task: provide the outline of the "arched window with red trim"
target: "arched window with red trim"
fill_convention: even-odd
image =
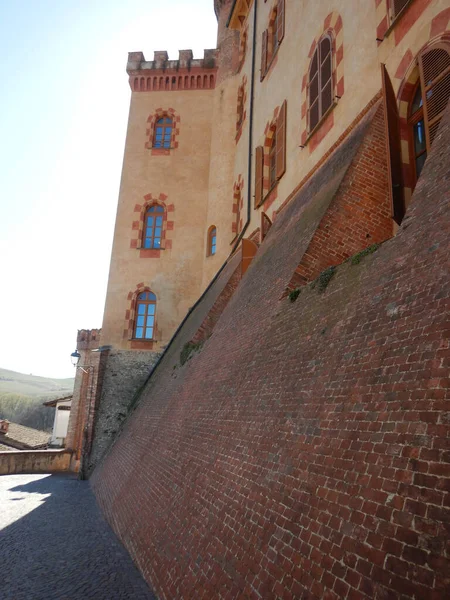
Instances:
[[[149,207],[145,215],[145,219],[143,233],[142,247],[145,249],[160,249],[161,247],[162,234],[163,230],[164,208],[159,205],[155,204]]]
[[[154,293],[147,291],[139,294],[136,301],[134,336],[135,339],[149,340],[153,339],[155,324],[156,302],[156,297]]]
[[[410,162],[413,166],[414,185],[419,177],[427,156],[438,131],[441,120],[450,99],[450,44],[442,42],[425,49],[418,57],[418,62],[420,78],[411,97],[408,113],[408,126],[410,134]]]
[[[215,226],[211,226],[208,231],[207,248],[207,256],[210,256],[215,255],[216,251],[217,235],[217,230]]]
[[[333,45],[330,37],[327,33],[319,40],[310,64],[308,83],[308,119],[309,131],[313,130],[331,107],[333,103]]]

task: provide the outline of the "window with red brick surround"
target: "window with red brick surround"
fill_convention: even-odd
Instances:
[[[156,303],[156,297],[154,293],[147,291],[139,294],[137,298],[135,316],[134,335],[134,339],[145,340],[153,340],[155,323]]]
[[[262,34],[261,63],[261,72],[260,79],[263,80],[273,61],[280,45],[284,37],[285,31],[285,0],[277,0],[272,10],[270,15],[268,27]]]
[[[324,20],[323,27],[312,43],[308,55],[305,59],[304,74],[302,81],[301,128],[301,147],[308,145],[311,153],[334,126],[333,108],[344,95],[344,71],[343,22],[339,13],[331,12]]]
[[[309,131],[313,131],[326,114],[331,107],[334,99],[333,86],[333,68],[332,41],[330,35],[326,34],[319,40],[312,59],[309,72],[308,91],[308,125]]]
[[[159,108],[147,118],[147,123],[146,134],[147,140],[144,147],[151,150],[152,154],[161,155],[166,155],[170,154],[171,150],[178,148],[179,143],[178,139],[180,131],[180,117],[173,108],[163,109],[165,108]]]
[[[171,147],[173,124],[173,122],[171,118],[167,116],[163,116],[156,121],[154,131],[153,148],[161,148],[170,149]]]
[[[131,233],[130,248],[139,250],[140,258],[159,258],[162,250],[171,249],[173,240],[175,206],[171,203],[167,203],[167,194],[161,193],[155,197],[150,193],[143,197],[144,202],[141,204],[136,204],[134,208],[135,219],[132,223]]]
[[[237,105],[236,122],[236,144],[240,138],[242,131],[243,125],[245,121],[246,117],[246,109],[245,109],[247,97],[247,78],[245,74],[238,89]]]
[[[142,248],[147,249],[153,248],[156,249],[160,249],[163,233],[163,226],[165,215],[165,210],[163,206],[156,204],[149,207],[146,213],[143,232]]]
[[[152,349],[154,344],[160,335],[156,321],[156,305],[157,301],[156,296],[152,290],[142,282],[136,285],[135,290],[128,293],[128,306],[125,315],[125,327],[123,333],[123,339],[128,341],[131,348],[140,349]],[[148,318],[153,316],[153,319]]]
[[[422,52],[418,57],[422,95],[424,119],[424,123],[426,138],[426,148],[429,153],[432,143],[436,137],[440,123],[448,103],[450,96],[450,44],[446,42],[441,42],[433,45]]]
[[[286,131],[287,103],[285,100],[282,106],[275,109],[273,120],[266,125],[265,133],[266,135],[264,145],[256,148],[255,157],[255,207],[260,206],[271,191],[276,187],[278,180],[282,177],[286,170]]]

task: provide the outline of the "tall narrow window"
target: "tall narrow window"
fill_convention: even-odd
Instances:
[[[145,339],[149,340],[153,338],[155,320],[156,304],[156,296],[151,292],[143,292],[137,297],[136,312],[136,318],[134,332],[134,337],[137,339]]]
[[[236,125],[238,131],[242,125],[244,118],[244,85],[239,86],[238,94],[237,115],[237,123]]]
[[[207,255],[210,256],[215,255],[216,251],[217,230],[215,226],[213,226],[209,228],[208,236]]]
[[[427,147],[425,129],[422,92],[420,82],[419,80],[409,110],[409,118],[408,122],[410,131],[411,143],[411,152],[414,169],[414,180],[416,182],[420,175],[427,156]]]
[[[271,145],[269,152],[269,184],[270,190],[274,186],[277,180],[276,157],[277,131],[275,130],[272,138]]]
[[[153,205],[148,210],[145,217],[144,232],[143,247],[146,249],[161,249],[161,244],[162,232],[164,213],[164,207],[157,205]]]
[[[422,93],[427,150],[429,152],[431,145],[436,137],[440,122],[447,106],[450,96],[450,44],[444,43],[438,43],[424,51],[419,57],[419,65]]]
[[[309,75],[309,83],[308,87],[309,95],[309,132],[314,129],[332,105],[333,101],[332,53],[332,43],[330,38],[327,34],[319,42],[312,58]]]
[[[153,144],[154,148],[170,149],[171,143],[173,124],[172,119],[166,116],[161,118],[156,121],[154,138],[154,142]]]
[[[269,59],[270,61],[278,48],[279,43],[278,36],[278,10],[276,9],[273,16],[273,22],[269,30],[270,40],[270,52]]]
[[[264,30],[262,35],[261,70],[261,80],[263,79],[284,37],[285,31],[285,0],[277,0],[277,1],[271,13],[268,28]]]

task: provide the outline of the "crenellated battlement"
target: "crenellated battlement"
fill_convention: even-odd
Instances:
[[[78,331],[77,338],[77,350],[84,350],[95,349],[99,347],[100,341],[101,329],[95,329],[87,330],[83,329]]]
[[[203,59],[194,59],[192,50],[180,50],[178,60],[169,60],[167,51],[155,51],[153,61],[146,61],[143,52],[132,52],[128,53],[127,71],[131,88],[133,92],[152,91],[170,91],[185,90],[214,89],[216,80],[217,64],[217,49],[205,49]]]

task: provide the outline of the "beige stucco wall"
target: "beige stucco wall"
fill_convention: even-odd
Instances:
[[[0,452],[0,475],[16,474],[23,473],[42,473],[65,472],[69,471],[71,453],[64,450],[32,450],[30,451],[14,451]]]
[[[243,26],[248,32],[246,58],[239,72],[236,63],[237,35],[224,29],[232,0],[224,0],[219,22],[217,87],[213,90],[132,93],[129,121],[101,344],[127,349],[131,344],[123,332],[128,326],[125,315],[129,305],[128,295],[141,281],[157,295],[158,340],[152,349],[158,351],[166,344],[182,319],[229,255],[233,245],[233,184],[241,176],[244,182],[242,219],[247,219],[250,101],[254,3]],[[298,185],[313,169],[381,89],[380,62],[386,63],[397,92],[401,82],[394,77],[405,52],[410,48],[415,55],[428,40],[431,20],[441,11],[449,7],[448,0],[433,0],[397,46],[392,32],[379,44],[376,39],[380,9],[373,0],[320,0],[286,0],[285,35],[278,51],[276,61],[262,82],[260,78],[262,33],[268,26],[270,13],[276,0],[259,1],[257,18],[251,188],[251,213],[246,238],[260,226],[260,212],[265,211],[271,217]],[[340,68],[344,74],[345,92],[332,111],[334,124],[315,149],[310,142],[302,149],[302,81],[309,68],[309,53],[312,42],[324,32],[324,20],[331,13],[339,13],[343,23],[338,45],[343,42],[343,61]],[[272,120],[275,108],[281,106],[285,99],[287,104],[286,172],[278,183],[276,201],[254,209],[255,147],[264,144],[266,124]],[[133,206],[143,203],[148,192],[157,198],[161,192],[168,196],[166,202],[176,207],[169,219],[174,220],[171,249],[162,250],[160,258],[139,258],[139,250],[130,248],[133,221],[138,218]],[[172,108],[181,116],[179,147],[171,151],[169,156],[155,156],[145,147],[147,117],[158,108]],[[235,142],[238,87],[245,76],[247,80],[246,118],[239,141]],[[217,254],[211,257],[206,254],[207,230],[212,225],[217,226]]]
[[[122,336],[126,327],[125,314],[129,306],[128,295],[141,281],[157,295],[156,319],[160,336],[152,349],[157,350],[169,340],[176,327],[200,294],[205,242],[211,132],[214,90],[188,91],[137,92],[132,94],[115,230],[108,287],[102,331],[102,344],[122,348],[129,348],[129,341]],[[155,199],[162,193],[167,196],[165,203],[174,206],[174,212],[167,217],[174,222],[174,229],[170,234],[173,248],[161,250],[159,258],[141,258],[139,250],[130,247],[133,222],[140,217],[134,210],[135,204],[145,204],[144,196],[151,193]],[[147,118],[159,108],[173,108],[180,117],[179,147],[171,150],[169,155],[156,156],[146,147]]]
[[[406,51],[411,48],[415,55],[428,40],[431,20],[441,11],[449,7],[448,0],[436,0],[430,3],[418,20],[412,26],[400,43],[396,46],[392,31],[380,45],[376,40],[377,21],[378,17],[374,0],[361,1],[357,0],[322,0],[286,1],[285,36],[279,48],[276,63],[264,80],[260,82],[262,32],[268,27],[270,13],[276,2],[258,2],[254,117],[253,130],[253,162],[255,147],[264,143],[266,124],[272,120],[275,108],[287,99],[286,172],[278,183],[278,197],[268,210],[269,216],[276,210],[329,149],[333,146],[358,115],[381,89],[380,63],[385,62],[394,84],[394,88],[397,92],[401,81],[395,81],[394,75]],[[332,12],[340,13],[343,23],[342,31],[344,56],[343,63],[345,92],[333,110],[334,126],[312,152],[309,144],[301,148],[302,121],[301,116],[302,94],[302,80],[309,67],[309,51],[313,42],[324,30],[324,20]],[[248,120],[237,146],[234,173],[235,181],[240,173],[247,180],[248,154]],[[250,90],[253,6],[243,27],[248,27],[248,45],[245,63],[238,78],[240,82],[245,73],[248,79],[248,90]],[[257,210],[252,210],[248,234],[260,226],[260,212],[265,210],[264,204]],[[252,207],[254,194],[254,163],[252,173]],[[247,115],[250,96],[248,92],[247,105]],[[246,204],[246,185],[244,189]]]

